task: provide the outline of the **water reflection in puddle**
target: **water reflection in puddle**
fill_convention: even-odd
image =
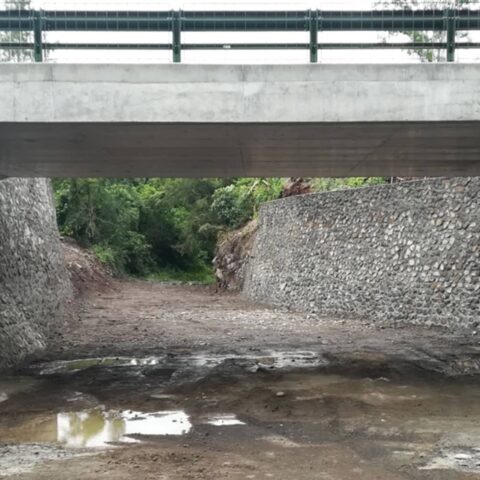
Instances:
[[[192,417],[183,410],[174,410],[151,412],[143,412],[131,410],[106,410],[100,408],[72,412],[64,412],[54,415],[38,416],[19,424],[15,427],[0,430],[0,438],[8,443],[60,443],[65,446],[79,448],[96,448],[103,447],[116,443],[139,443],[142,436],[179,436],[188,434],[196,425],[208,424],[219,427],[226,427],[246,424],[232,414],[218,414],[202,417]]]
[[[224,414],[226,415],[221,415],[213,416],[205,422],[208,424],[216,426],[228,426],[241,425],[245,425],[245,422],[240,421],[235,415],[231,414]]]
[[[148,357],[142,358],[120,357],[100,357],[98,358],[91,358],[60,361],[55,361],[39,365],[40,371],[40,375],[48,375],[71,372],[72,373],[94,367],[118,367],[153,366],[158,364],[162,359],[162,357]]]
[[[57,441],[71,447],[102,447],[112,443],[131,443],[140,441],[131,437],[138,435],[151,436],[184,435],[190,432],[193,426],[190,416],[182,410],[151,412],[147,413],[129,410],[125,411],[106,411],[99,409],[85,411],[64,413],[58,414],[56,419],[57,425]],[[246,425],[233,414],[218,414],[203,419],[199,422],[215,426],[223,426]]]
[[[57,441],[72,447],[99,447],[116,442],[135,442],[129,435],[182,435],[188,433],[192,427],[189,417],[184,411],[166,411],[148,413],[132,411],[104,411],[97,409],[88,411],[79,412],[61,413],[57,415]]]
[[[52,362],[41,364],[36,367],[41,375],[48,375],[66,373],[72,373],[94,367],[154,367],[161,364],[166,367],[181,368],[201,368],[212,369],[219,366],[226,361],[236,361],[241,364],[249,371],[255,371],[260,368],[269,369],[310,368],[317,367],[328,363],[323,357],[314,352],[308,351],[295,351],[285,352],[267,351],[266,353],[257,355],[250,355],[232,354],[228,355],[212,354],[200,354],[185,356],[170,355],[145,357],[111,357],[91,358]]]

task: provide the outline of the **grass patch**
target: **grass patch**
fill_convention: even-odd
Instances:
[[[146,277],[148,280],[162,282],[168,282],[175,281],[185,283],[192,282],[204,284],[211,284],[215,283],[215,278],[212,269],[206,269],[199,271],[185,271],[174,269],[163,269],[161,270],[150,274]]]

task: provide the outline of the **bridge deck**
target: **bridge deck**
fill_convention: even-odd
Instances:
[[[342,176],[398,175],[403,176],[480,175],[480,66],[451,64],[407,65],[301,65],[265,66],[147,65],[102,65],[0,64],[0,175],[19,176]]]

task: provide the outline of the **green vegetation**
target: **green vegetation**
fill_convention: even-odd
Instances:
[[[282,179],[236,179],[60,179],[54,181],[58,223],[61,234],[73,237],[83,246],[91,248],[100,260],[117,272],[159,279],[171,279],[212,281],[211,264],[219,232],[237,228],[256,216],[260,203],[279,197],[282,190]]]
[[[328,191],[349,188],[359,188],[357,187],[376,185],[383,184],[389,182],[389,177],[351,177],[347,178],[317,178],[312,180],[312,191]]]
[[[192,282],[204,284],[215,284],[215,277],[211,265],[207,265],[202,271],[185,271],[177,269],[165,268],[154,273],[147,275],[146,279],[154,281],[165,282],[177,281],[183,283]]]

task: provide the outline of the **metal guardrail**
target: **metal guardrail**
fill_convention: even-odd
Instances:
[[[447,8],[449,9],[407,10],[336,11],[309,10],[305,11],[89,11],[10,10],[0,11],[0,32],[33,32],[32,41],[0,41],[0,49],[31,49],[34,53],[34,61],[42,62],[44,50],[67,49],[119,49],[172,50],[174,62],[181,62],[181,50],[233,49],[307,49],[310,53],[310,62],[317,62],[319,49],[446,49],[446,61],[455,61],[455,49],[480,48],[480,42],[456,41],[456,31],[480,30],[480,10]],[[43,32],[109,32],[113,31],[172,32],[172,43],[59,43],[43,41]],[[181,43],[181,32],[295,32],[299,31],[309,32],[309,43]],[[358,43],[318,43],[318,32],[334,32],[371,31],[396,32],[445,32],[445,41],[430,41]]]

